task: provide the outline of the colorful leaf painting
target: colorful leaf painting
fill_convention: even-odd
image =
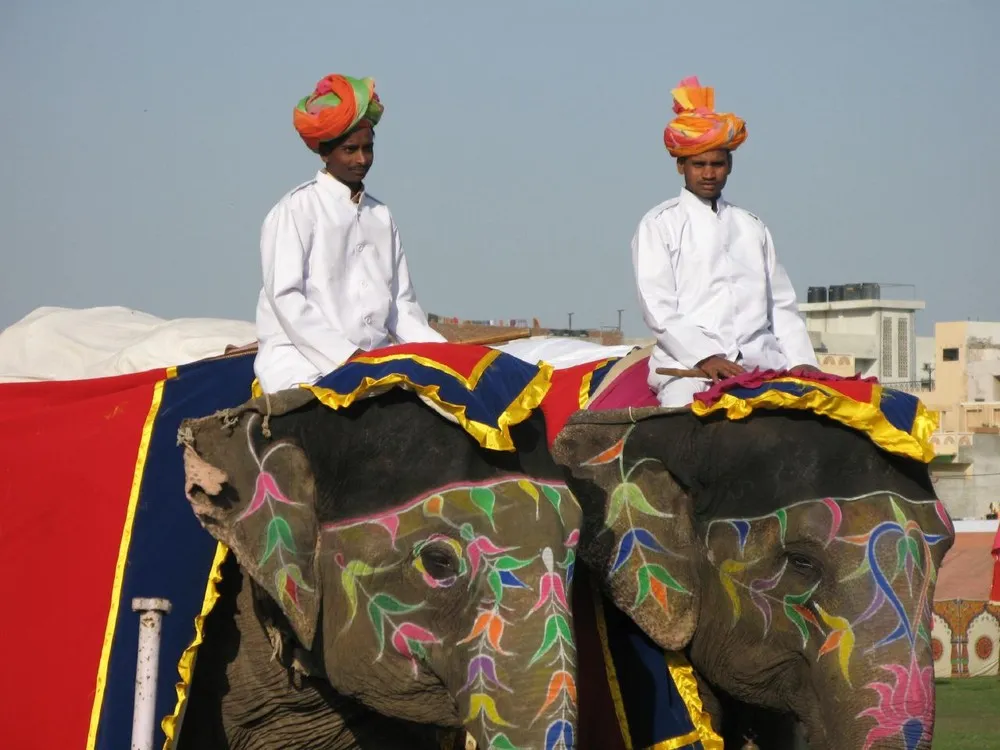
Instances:
[[[638,484],[626,481],[618,484],[612,492],[606,517],[605,526],[612,527],[623,509],[628,506],[643,514],[660,518],[672,518],[671,514],[659,511],[650,504],[641,488]]]
[[[733,624],[741,617],[742,607],[741,599],[737,591],[737,584],[733,577],[746,570],[750,563],[733,560],[726,560],[719,567],[719,576],[723,587],[730,599],[733,611]]]
[[[280,489],[277,482],[271,473],[266,471],[261,471],[258,475],[255,482],[255,490],[250,503],[247,507],[237,518],[237,522],[242,521],[254,514],[270,500],[290,506],[300,506],[301,504],[290,500]]]
[[[668,612],[667,591],[669,589],[686,594],[691,593],[680,584],[661,565],[649,563],[639,568],[637,572],[638,589],[634,608],[639,607],[650,595],[656,600],[664,612]]]
[[[843,617],[831,615],[824,610],[820,605],[816,603],[815,608],[823,621],[831,630],[819,651],[819,657],[835,651],[839,651],[839,665],[842,673],[849,686],[851,683],[849,669],[850,658],[855,644],[855,635],[849,622]]]
[[[323,533],[341,533],[374,523],[386,528],[393,540],[411,539],[416,529],[433,526],[433,532],[424,539],[406,542],[409,548],[392,565],[404,564],[432,589],[450,585],[464,575],[480,608],[465,637],[447,648],[463,647],[468,651],[467,678],[460,692],[469,697],[466,721],[482,725],[482,740],[495,750],[512,750],[516,747],[502,728],[510,726],[501,712],[508,709],[496,703],[496,693],[512,693],[512,687],[505,685],[507,670],[545,669],[546,690],[535,716],[553,748],[569,748],[573,740],[572,723],[577,700],[574,669],[575,649],[569,618],[569,590],[580,534],[578,523],[554,526],[552,545],[533,554],[502,543],[520,539],[510,533],[502,537],[491,533],[512,501],[535,510],[535,519],[545,516],[547,525],[553,522],[550,505],[561,525],[571,503],[580,508],[564,486],[518,478],[466,487],[450,486],[434,492],[393,513],[323,525]],[[432,607],[433,598],[412,605],[387,591],[373,589],[372,577],[382,570],[360,560],[344,561],[343,547],[333,554],[340,568],[349,624],[357,621],[357,611],[364,607],[376,637],[379,658],[390,655],[409,660],[415,675],[440,641],[417,612]],[[515,657],[502,649],[505,633],[529,619],[540,627],[536,650],[519,655],[516,662],[500,662],[501,657]],[[429,544],[448,545],[459,560],[458,573],[445,579],[430,579],[422,550]],[[516,590],[535,591],[534,606],[515,620],[505,620],[502,614],[512,611],[501,602]],[[629,536],[634,550],[660,550],[663,546],[647,531],[639,528]],[[667,580],[676,585],[665,571],[646,572],[653,595],[662,600]],[[640,492],[625,500],[631,511],[643,508],[645,501]],[[286,536],[276,531],[273,555],[286,548]],[[364,549],[362,531],[345,538],[356,544],[348,549]],[[414,522],[404,516],[411,511],[421,515]],[[533,567],[544,563],[544,572]],[[382,578],[387,584],[396,578]]]
[[[299,599],[301,591],[314,592],[305,582],[300,567],[294,563],[288,563],[281,567],[275,574],[275,585],[282,602],[291,605],[298,611],[302,611]]]
[[[283,547],[291,554],[296,554],[296,550],[290,526],[284,518],[276,515],[272,517],[267,526],[266,533],[265,549],[260,562],[261,566],[265,563],[279,546]]]
[[[568,622],[562,614],[552,614],[547,618],[544,630],[543,642],[527,664],[529,668],[548,653],[558,642],[563,642],[572,647],[573,643],[572,632]]]
[[[464,721],[467,724],[478,718],[481,714],[495,726],[512,727],[516,726],[502,719],[498,711],[494,700],[490,695],[483,693],[475,693],[470,696],[470,702],[469,711]]]
[[[489,521],[491,528],[495,531],[494,511],[496,503],[496,497],[492,489],[487,487],[477,487],[470,490],[470,496],[473,503],[485,514]]]
[[[583,466],[591,466],[604,465],[612,462],[616,460],[622,455],[625,445],[625,436],[609,448],[602,451],[596,455],[582,463]]]

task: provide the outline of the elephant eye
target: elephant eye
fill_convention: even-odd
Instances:
[[[820,574],[820,567],[817,562],[803,554],[795,552],[788,552],[787,559],[792,568],[801,574],[810,577],[818,577]]]
[[[456,577],[459,573],[459,564],[457,559],[451,551],[441,546],[426,546],[419,553],[421,561],[426,572],[434,579],[439,580]]]

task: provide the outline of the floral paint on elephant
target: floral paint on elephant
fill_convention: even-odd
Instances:
[[[647,551],[677,559],[683,559],[681,555],[672,551],[658,539],[656,529],[672,518],[673,514],[661,511],[651,504],[641,486],[633,480],[636,473],[644,464],[657,462],[652,458],[639,459],[626,468],[624,453],[632,428],[614,445],[585,462],[584,466],[599,466],[616,463],[621,480],[611,493],[605,518],[605,528],[621,530],[620,535],[608,573],[609,578],[613,579],[621,575],[628,565],[634,578],[636,593],[634,603],[628,610],[632,614],[648,601],[652,601],[665,613],[669,611],[669,591],[686,596],[691,594],[663,565],[648,559]]]
[[[824,498],[796,503],[761,517],[715,520],[708,524],[704,544],[731,603],[734,627],[742,618],[757,617],[764,636],[780,631],[800,637],[802,650],[820,660],[834,660],[834,670],[850,685],[866,680],[860,687],[875,694],[876,703],[855,716],[874,722],[864,740],[864,750],[887,738],[901,739],[904,747],[913,748],[929,737],[933,721],[933,666],[920,656],[929,654],[932,610],[931,591],[937,575],[931,548],[949,537],[950,523],[940,501],[914,501],[889,493],[875,493],[851,499]],[[798,550],[814,554],[821,548],[827,561],[836,561],[837,583],[832,587],[792,570],[802,564]]]
[[[275,588],[283,604],[290,606],[301,612],[302,608],[300,600],[303,595],[313,595],[315,590],[305,582],[298,558],[298,552],[291,526],[286,517],[287,513],[309,513],[310,509],[286,496],[274,476],[266,467],[267,460],[280,450],[292,446],[287,442],[276,442],[259,455],[254,445],[253,432],[257,419],[247,421],[246,432],[248,449],[259,470],[256,477],[254,493],[250,502],[236,520],[237,524],[263,511],[271,517],[264,529],[264,537],[258,564],[262,569],[269,561],[278,562],[273,574]]]
[[[568,592],[572,578],[581,513],[575,499],[565,485],[512,476],[480,483],[452,485],[429,492],[390,513],[326,524],[323,543],[330,538],[349,612],[342,633],[360,625],[363,608],[378,645],[377,660],[390,648],[410,662],[415,676],[431,647],[449,646],[466,650],[465,672],[456,696],[467,700],[465,726],[478,725],[480,735],[490,739],[485,748],[504,750],[520,747],[510,737],[514,728],[522,731],[542,725],[546,748],[573,748],[577,703],[574,644]],[[420,616],[432,610],[428,599],[460,586],[465,590],[480,588],[468,631],[450,643],[438,635],[442,626]],[[530,550],[517,543],[531,523],[559,527],[562,545]],[[453,573],[442,577],[431,575],[422,553],[435,546],[452,551],[458,564]],[[545,687],[532,696],[516,695],[508,677],[514,672],[537,671]],[[529,728],[506,720],[504,706],[533,699],[540,701]],[[405,575],[417,576],[425,587],[426,598],[418,599],[397,583]],[[374,544],[372,534],[381,535]]]

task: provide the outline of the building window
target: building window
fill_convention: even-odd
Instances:
[[[959,361],[959,348],[944,348],[942,351],[942,357],[943,361],[950,362]]]
[[[893,376],[893,355],[892,318],[884,318],[882,322],[882,341],[881,352],[882,356],[881,371],[881,376],[885,378]]]
[[[909,378],[909,373],[908,368],[910,359],[909,352],[909,339],[908,320],[901,317],[898,321],[897,336],[898,352],[897,350],[898,365],[898,376],[903,379]]]

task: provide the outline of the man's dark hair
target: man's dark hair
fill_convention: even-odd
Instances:
[[[348,134],[345,134],[333,140],[321,142],[318,147],[318,152],[320,156],[325,158],[345,140]]]
[[[733,157],[733,151],[726,149],[727,157],[727,161],[732,165]],[[677,164],[683,164],[691,157],[685,156],[677,157]]]
[[[358,130],[360,128],[356,127],[336,138],[329,141],[321,142],[318,147],[318,152],[320,156],[326,158],[333,150],[339,146]]]

